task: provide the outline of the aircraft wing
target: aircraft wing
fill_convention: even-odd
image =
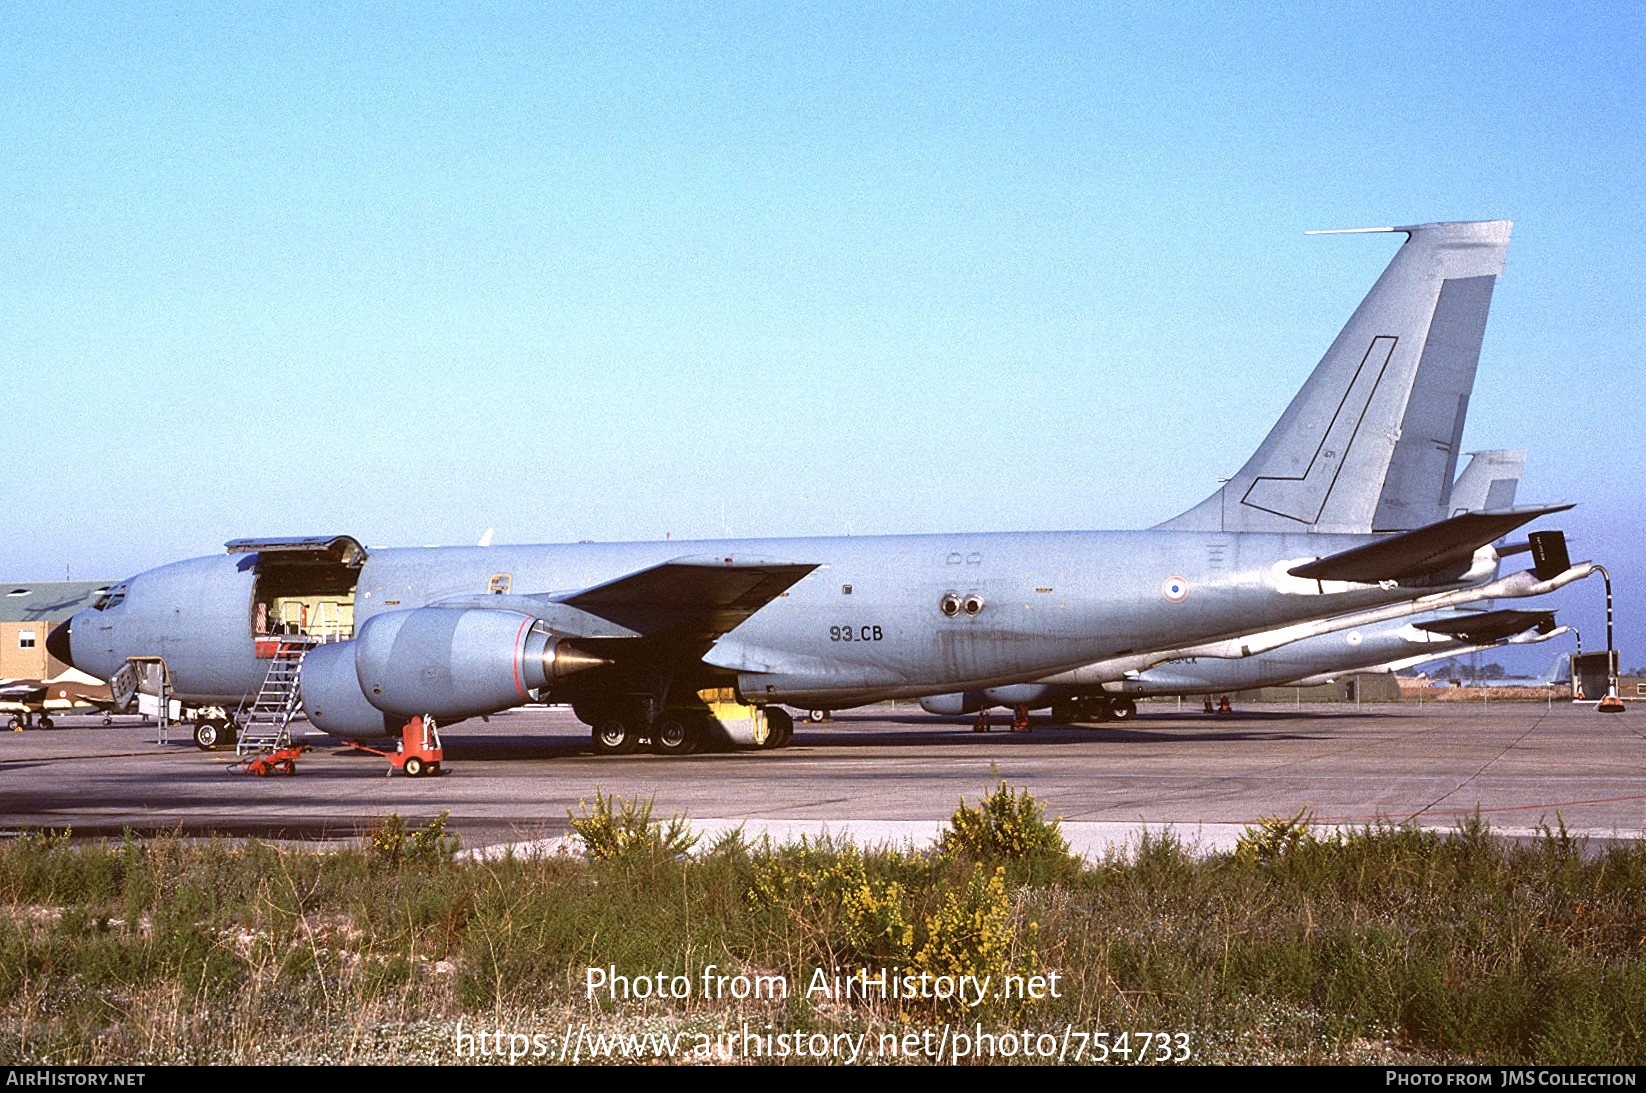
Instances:
[[[1555,628],[1554,611],[1531,611],[1503,609],[1483,612],[1473,612],[1446,618],[1414,623],[1417,628],[1431,632],[1455,637],[1473,644],[1489,644],[1535,627],[1542,633],[1548,633]]]
[[[818,567],[815,563],[772,562],[728,556],[678,558],[583,590],[552,596],[554,602],[606,620],[641,636],[672,632],[714,637],[730,631]]]
[[[45,682],[38,680],[14,679],[0,682],[0,701],[11,702],[27,702],[38,701],[45,695]]]
[[[1368,583],[1419,577],[1467,567],[1476,550],[1536,518],[1572,508],[1570,504],[1554,506],[1518,508],[1491,512],[1468,512],[1414,530],[1392,535],[1379,541],[1334,554],[1289,569],[1290,574],[1307,579]]]
[[[580,639],[628,639],[661,636],[712,639],[730,631],[814,569],[817,564],[774,562],[724,556],[679,558],[577,591],[539,594],[476,594],[439,599],[436,606],[512,610],[538,618],[559,636]]]

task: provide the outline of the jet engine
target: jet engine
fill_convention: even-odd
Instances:
[[[302,681],[305,711],[314,725],[329,733],[345,736],[393,734],[412,716],[427,715],[443,723],[491,713],[532,701],[537,691],[572,673],[609,662],[571,647],[531,616],[510,610],[437,608],[384,612],[367,619],[353,640],[315,648],[305,658]]]
[[[928,713],[950,716],[974,713],[993,703],[989,702],[982,692],[976,691],[962,692],[923,697],[919,701],[920,706]]]
[[[972,713],[995,706],[1015,706],[1020,704],[1036,707],[1044,705],[1060,692],[1058,688],[1040,684],[1017,684],[992,688],[982,691],[970,691],[925,697],[920,699],[920,705],[928,713],[949,716]]]
[[[353,739],[364,739],[398,734],[401,725],[368,702],[361,688],[355,666],[355,641],[345,641],[315,647],[304,656],[301,671],[301,694],[305,713],[313,726],[332,735]]]

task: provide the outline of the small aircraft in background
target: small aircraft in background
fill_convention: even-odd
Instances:
[[[1431,687],[1455,686],[1499,688],[1508,687],[1547,687],[1572,683],[1571,654],[1563,653],[1557,656],[1545,672],[1535,677],[1501,675],[1494,677],[1475,676],[1469,679],[1453,672],[1431,674]],[[1474,650],[1466,650],[1454,655],[1461,655]]]
[[[42,729],[54,728],[51,712],[63,713],[78,709],[102,710],[104,725],[110,724],[115,713],[126,712],[125,706],[115,700],[108,684],[72,667],[49,680],[27,679],[0,679],[0,713],[10,713],[9,725],[15,732],[37,726]]]

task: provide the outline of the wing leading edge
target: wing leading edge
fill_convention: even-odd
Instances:
[[[602,618],[641,635],[675,633],[714,637],[732,630],[816,568],[816,563],[771,562],[727,556],[678,558],[577,592],[551,597],[556,602]]]
[[[729,556],[684,556],[577,591],[539,594],[465,595],[440,600],[440,607],[504,609],[532,615],[561,636],[579,639],[690,638],[711,640],[735,628],[819,566],[815,563],[770,562]]]

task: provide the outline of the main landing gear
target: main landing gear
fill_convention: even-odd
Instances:
[[[714,714],[704,708],[667,708],[649,722],[643,710],[637,706],[629,709],[577,709],[577,715],[591,726],[591,746],[595,754],[601,756],[629,755],[644,749],[661,756],[683,756],[695,753],[725,734],[726,722],[716,723]],[[770,750],[787,746],[793,738],[794,718],[786,711],[774,705],[757,710],[749,709],[749,720],[736,719],[750,735],[741,738],[734,732],[732,736],[734,743]]]
[[[765,740],[760,746],[767,750],[785,747],[792,741],[794,726],[794,719],[786,710],[773,706],[767,706],[765,711],[768,727],[768,732]]]
[[[586,720],[591,721],[591,742],[595,754],[604,756],[627,755],[646,747],[656,754],[666,756],[682,756],[694,753],[705,743],[708,733],[708,713],[698,710],[666,710],[649,725],[641,709],[603,711]]]
[[[1053,704],[1052,713],[1054,722],[1061,724],[1071,724],[1091,722],[1129,722],[1137,716],[1136,702],[1132,698],[1099,695],[1061,701]]]

